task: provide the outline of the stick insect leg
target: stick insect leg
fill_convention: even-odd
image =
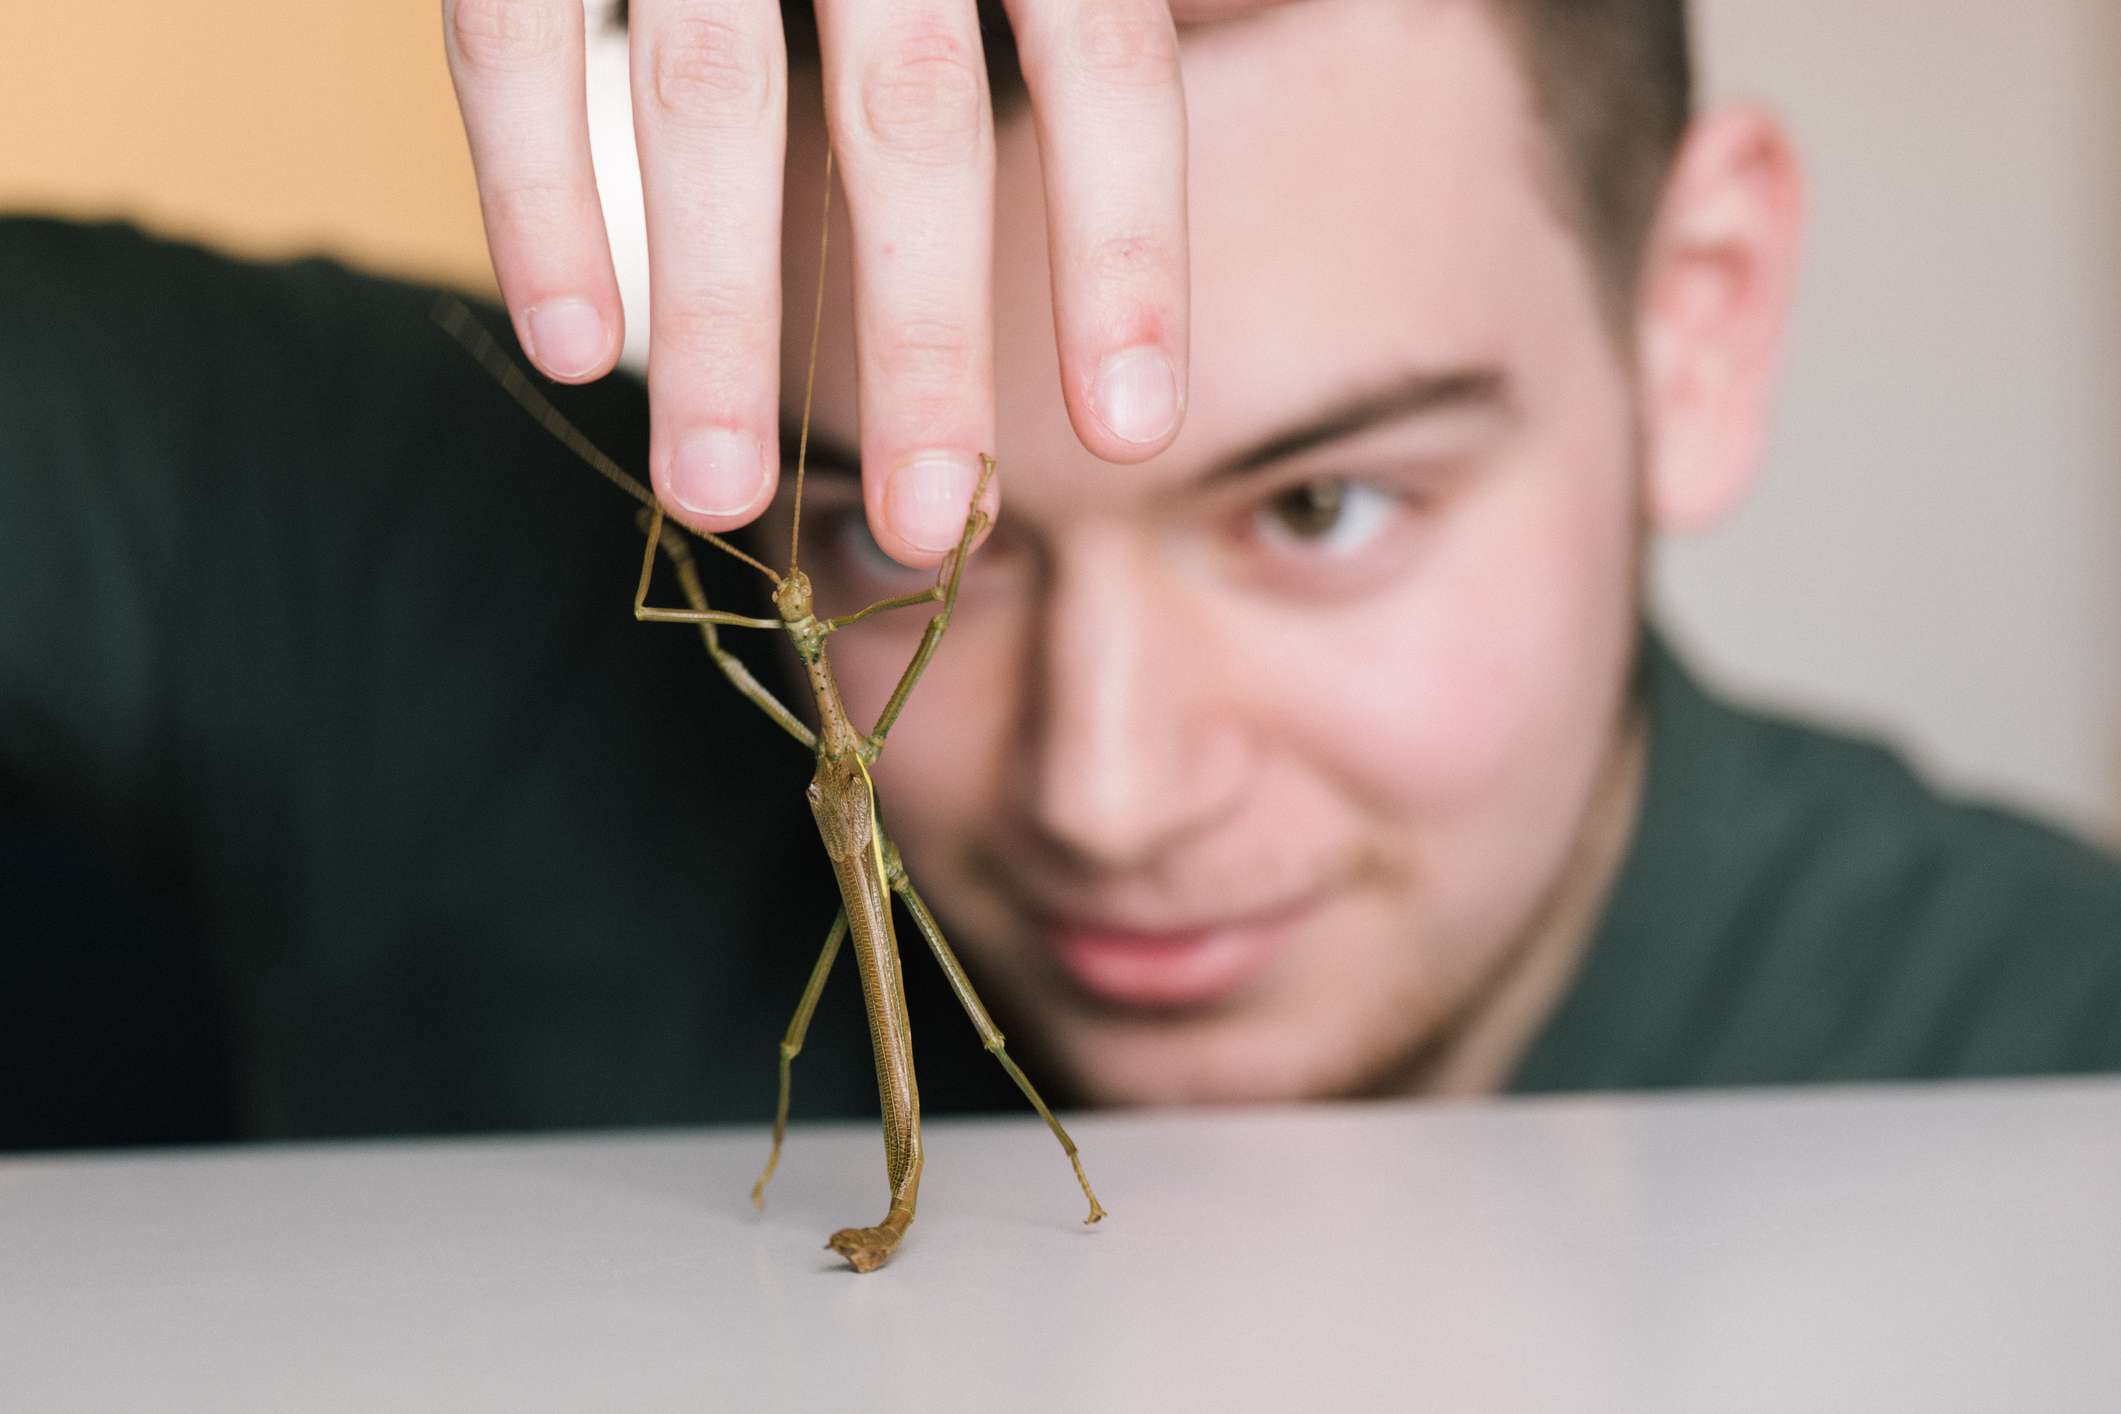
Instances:
[[[818,1001],[848,929],[847,915],[843,907],[839,912],[812,971],[795,1012],[779,1045],[779,1070],[778,1101],[769,1158],[751,1193],[756,1207],[763,1208],[763,1193],[777,1166],[784,1140],[790,1104],[792,1062],[800,1054]]]
[[[1003,1034],[990,1017],[932,914],[908,877],[895,847],[887,842],[884,847],[887,875],[894,892],[898,894],[945,973],[949,983],[979,1035],[985,1049],[993,1055],[1051,1130],[1069,1159],[1090,1208],[1085,1223],[1095,1223],[1107,1215],[1089,1184],[1076,1145],[1027,1077],[1006,1052]]]
[[[885,736],[892,727],[947,629],[954,609],[966,557],[975,538],[986,523],[986,517],[980,506],[997,466],[993,458],[982,453],[982,471],[968,507],[968,513],[958,547],[952,551],[942,589],[942,606],[927,624],[917,650],[887,702],[868,738],[870,758],[881,753]]]
[[[647,536],[633,607],[636,620],[644,622],[672,622],[763,629],[782,629],[784,625],[780,619],[749,616],[703,607],[679,609],[648,605],[645,601],[651,578],[656,548],[662,547],[675,564],[690,563],[690,555],[681,538],[666,528],[664,511],[659,503],[650,510],[645,508],[636,512],[636,523],[643,528]],[[717,544],[738,553],[725,542],[717,540]]]
[[[662,525],[659,511],[654,517],[644,510],[637,518],[651,541],[636,601],[636,617],[659,620],[676,612],[643,605],[654,548],[660,548],[670,563],[692,613],[682,621],[696,624],[707,652],[733,686],[792,737],[814,752],[816,739],[810,728],[764,686],[742,660],[720,645],[717,624],[735,621],[741,626],[750,626],[750,621],[734,614],[723,618],[709,608],[695,562],[681,536]]]
[[[826,627],[835,632],[877,614],[899,609],[940,602],[943,596],[943,587],[940,583],[917,593],[890,598],[873,603],[856,612],[826,620]]]

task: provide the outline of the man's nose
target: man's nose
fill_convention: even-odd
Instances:
[[[1111,544],[1058,565],[1050,582],[1036,662],[1037,685],[1030,707],[1035,822],[1050,841],[1085,866],[1114,870],[1140,867],[1225,817],[1243,791],[1243,738],[1233,697],[1226,690],[1228,670],[1177,587],[1159,580],[1148,555]]]

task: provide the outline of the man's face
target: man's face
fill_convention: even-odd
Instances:
[[[1028,118],[1005,117],[998,135],[997,315],[1002,523],[971,563],[954,625],[891,738],[877,775],[887,825],[980,986],[1087,1098],[1103,1101],[1274,1100],[1386,1087],[1483,1006],[1514,954],[1539,932],[1613,780],[1633,634],[1638,533],[1632,394],[1577,238],[1559,222],[1537,173],[1538,134],[1516,61],[1482,4],[1432,3],[1301,6],[1186,36],[1183,68],[1191,118],[1192,341],[1190,410],[1178,445],[1146,466],[1109,466],[1081,450],[1058,397],[1039,170]],[[852,488],[818,476],[806,511],[804,562],[832,613],[928,583],[874,550]],[[872,721],[914,649],[926,615],[905,611],[839,634],[831,655],[858,723]],[[787,329],[805,332],[815,263],[817,132],[800,125],[791,138]],[[834,270],[818,377],[817,427],[828,443],[854,444],[855,399],[844,268]],[[791,410],[802,389],[803,340],[792,336],[783,378]]]

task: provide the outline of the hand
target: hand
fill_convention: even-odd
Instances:
[[[990,306],[994,132],[973,0],[824,0],[820,8],[823,75],[854,238],[865,501],[879,544],[907,563],[933,563],[955,540],[983,453],[995,445]],[[779,7],[770,0],[635,0],[631,21],[633,99],[649,225],[651,479],[670,511],[698,529],[725,530],[750,522],[771,501],[778,476],[781,186],[786,128],[787,61]],[[1222,17],[1256,0],[1011,0],[1010,9],[1038,130],[1045,173],[1063,397],[1082,444],[1108,461],[1137,462],[1169,445],[1184,414],[1187,348],[1185,121],[1172,13]],[[583,20],[579,0],[443,0],[448,56],[472,150],[486,231],[501,290],[523,345],[542,372],[564,383],[594,380],[612,369],[622,344],[622,313],[591,167],[584,95]]]

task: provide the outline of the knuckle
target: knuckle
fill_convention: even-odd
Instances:
[[[905,392],[940,394],[947,398],[959,396],[977,370],[977,349],[965,326],[944,321],[928,320],[903,323],[892,332],[881,351],[880,370],[890,383]]]
[[[690,15],[668,26],[655,38],[652,48],[652,91],[659,110],[672,117],[721,123],[756,123],[768,115],[774,93],[773,66],[765,35],[755,27],[747,27],[725,12]]]
[[[1070,48],[1078,72],[1089,81],[1113,89],[1151,89],[1177,86],[1179,74],[1176,34],[1167,10],[1160,4],[1145,4],[1138,0],[1088,0],[1075,9]]]
[[[601,221],[601,212],[591,196],[559,183],[525,181],[497,187],[484,195],[485,215],[489,229],[505,238],[519,238],[545,245],[551,245],[556,232],[564,232],[578,222]]]
[[[1157,236],[1134,231],[1104,235],[1092,242],[1081,262],[1082,272],[1099,285],[1134,291],[1170,285],[1180,278],[1182,262],[1172,242]]]
[[[670,353],[694,367],[754,369],[760,366],[754,355],[756,339],[750,333],[758,324],[761,311],[726,291],[705,290],[689,293],[683,302],[655,312],[650,334],[656,351]]]
[[[896,156],[940,164],[962,162],[976,155],[987,132],[985,81],[976,48],[948,33],[929,32],[895,42],[866,66],[861,77],[860,106],[865,131],[881,149]]]
[[[449,11],[449,24],[456,51],[467,68],[485,73],[506,74],[542,68],[566,48],[570,33],[560,8],[546,0],[455,0]]]

